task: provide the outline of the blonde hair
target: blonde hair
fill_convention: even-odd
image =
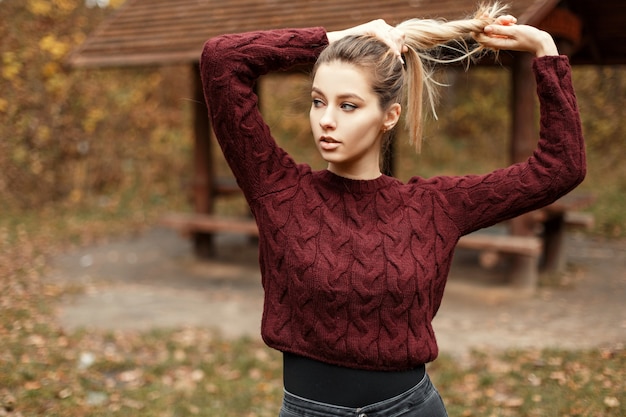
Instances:
[[[333,43],[321,53],[313,70],[313,75],[321,64],[337,61],[350,63],[367,70],[371,77],[373,91],[377,94],[381,108],[386,110],[392,103],[401,103],[406,100],[405,123],[411,143],[415,146],[417,152],[421,151],[424,91],[435,119],[436,87],[440,84],[432,77],[435,65],[458,62],[474,58],[485,52],[485,48],[478,43],[470,43],[474,33],[481,33],[484,27],[494,22],[507,8],[497,2],[490,5],[481,4],[471,18],[450,21],[430,19],[410,19],[399,24],[395,27],[405,34],[405,44],[409,51],[403,54],[404,65],[386,44],[373,36],[365,35],[345,37]],[[386,132],[386,140],[392,136],[392,132]]]

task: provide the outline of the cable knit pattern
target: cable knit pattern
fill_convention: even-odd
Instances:
[[[439,352],[431,323],[441,302],[455,246],[460,236],[548,204],[573,189],[585,176],[584,142],[567,57],[543,57],[533,62],[541,105],[541,135],[536,152],[527,161],[484,175],[411,179],[407,184],[385,175],[373,180],[353,180],[337,176],[328,171],[312,171],[308,165],[298,164],[277,145],[258,110],[253,86],[260,74],[312,63],[328,41],[322,27],[225,35],[207,41],[201,59],[201,75],[214,129],[226,158],[254,214],[260,231],[259,258],[265,297],[261,334],[270,347],[338,365],[371,370],[404,370],[433,360]]]

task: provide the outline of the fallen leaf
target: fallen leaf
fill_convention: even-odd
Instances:
[[[604,403],[607,407],[612,408],[616,408],[620,406],[620,402],[617,398],[613,396],[609,396],[604,398]]]
[[[29,381],[24,384],[24,389],[28,390],[29,391],[33,390],[37,390],[41,388],[41,384],[37,381]]]

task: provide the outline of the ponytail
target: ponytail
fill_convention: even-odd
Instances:
[[[474,33],[481,33],[486,26],[494,22],[496,18],[504,13],[506,7],[496,3],[489,5],[481,4],[473,17],[461,20],[448,21],[428,19],[410,19],[395,26],[405,34],[405,44],[409,49],[404,55],[406,71],[405,81],[406,103],[405,121],[411,143],[413,143],[418,154],[421,150],[423,106],[424,94],[436,120],[437,116],[435,109],[437,98],[436,88],[439,84],[433,79],[433,65],[438,64],[448,64],[478,57],[486,51],[484,47],[477,43],[470,44]],[[441,55],[446,51],[450,52],[448,57]]]

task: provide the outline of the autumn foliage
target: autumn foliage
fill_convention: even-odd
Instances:
[[[96,203],[103,207],[119,204],[121,199],[154,199],[163,197],[167,189],[180,184],[190,142],[185,130],[184,111],[189,102],[187,67],[84,70],[67,68],[66,58],[121,0],[112,1],[108,8],[87,7],[85,0],[5,0],[0,3],[1,70],[0,75],[0,165],[2,172],[0,178],[1,208],[7,210],[25,210],[53,204],[72,206]]]

